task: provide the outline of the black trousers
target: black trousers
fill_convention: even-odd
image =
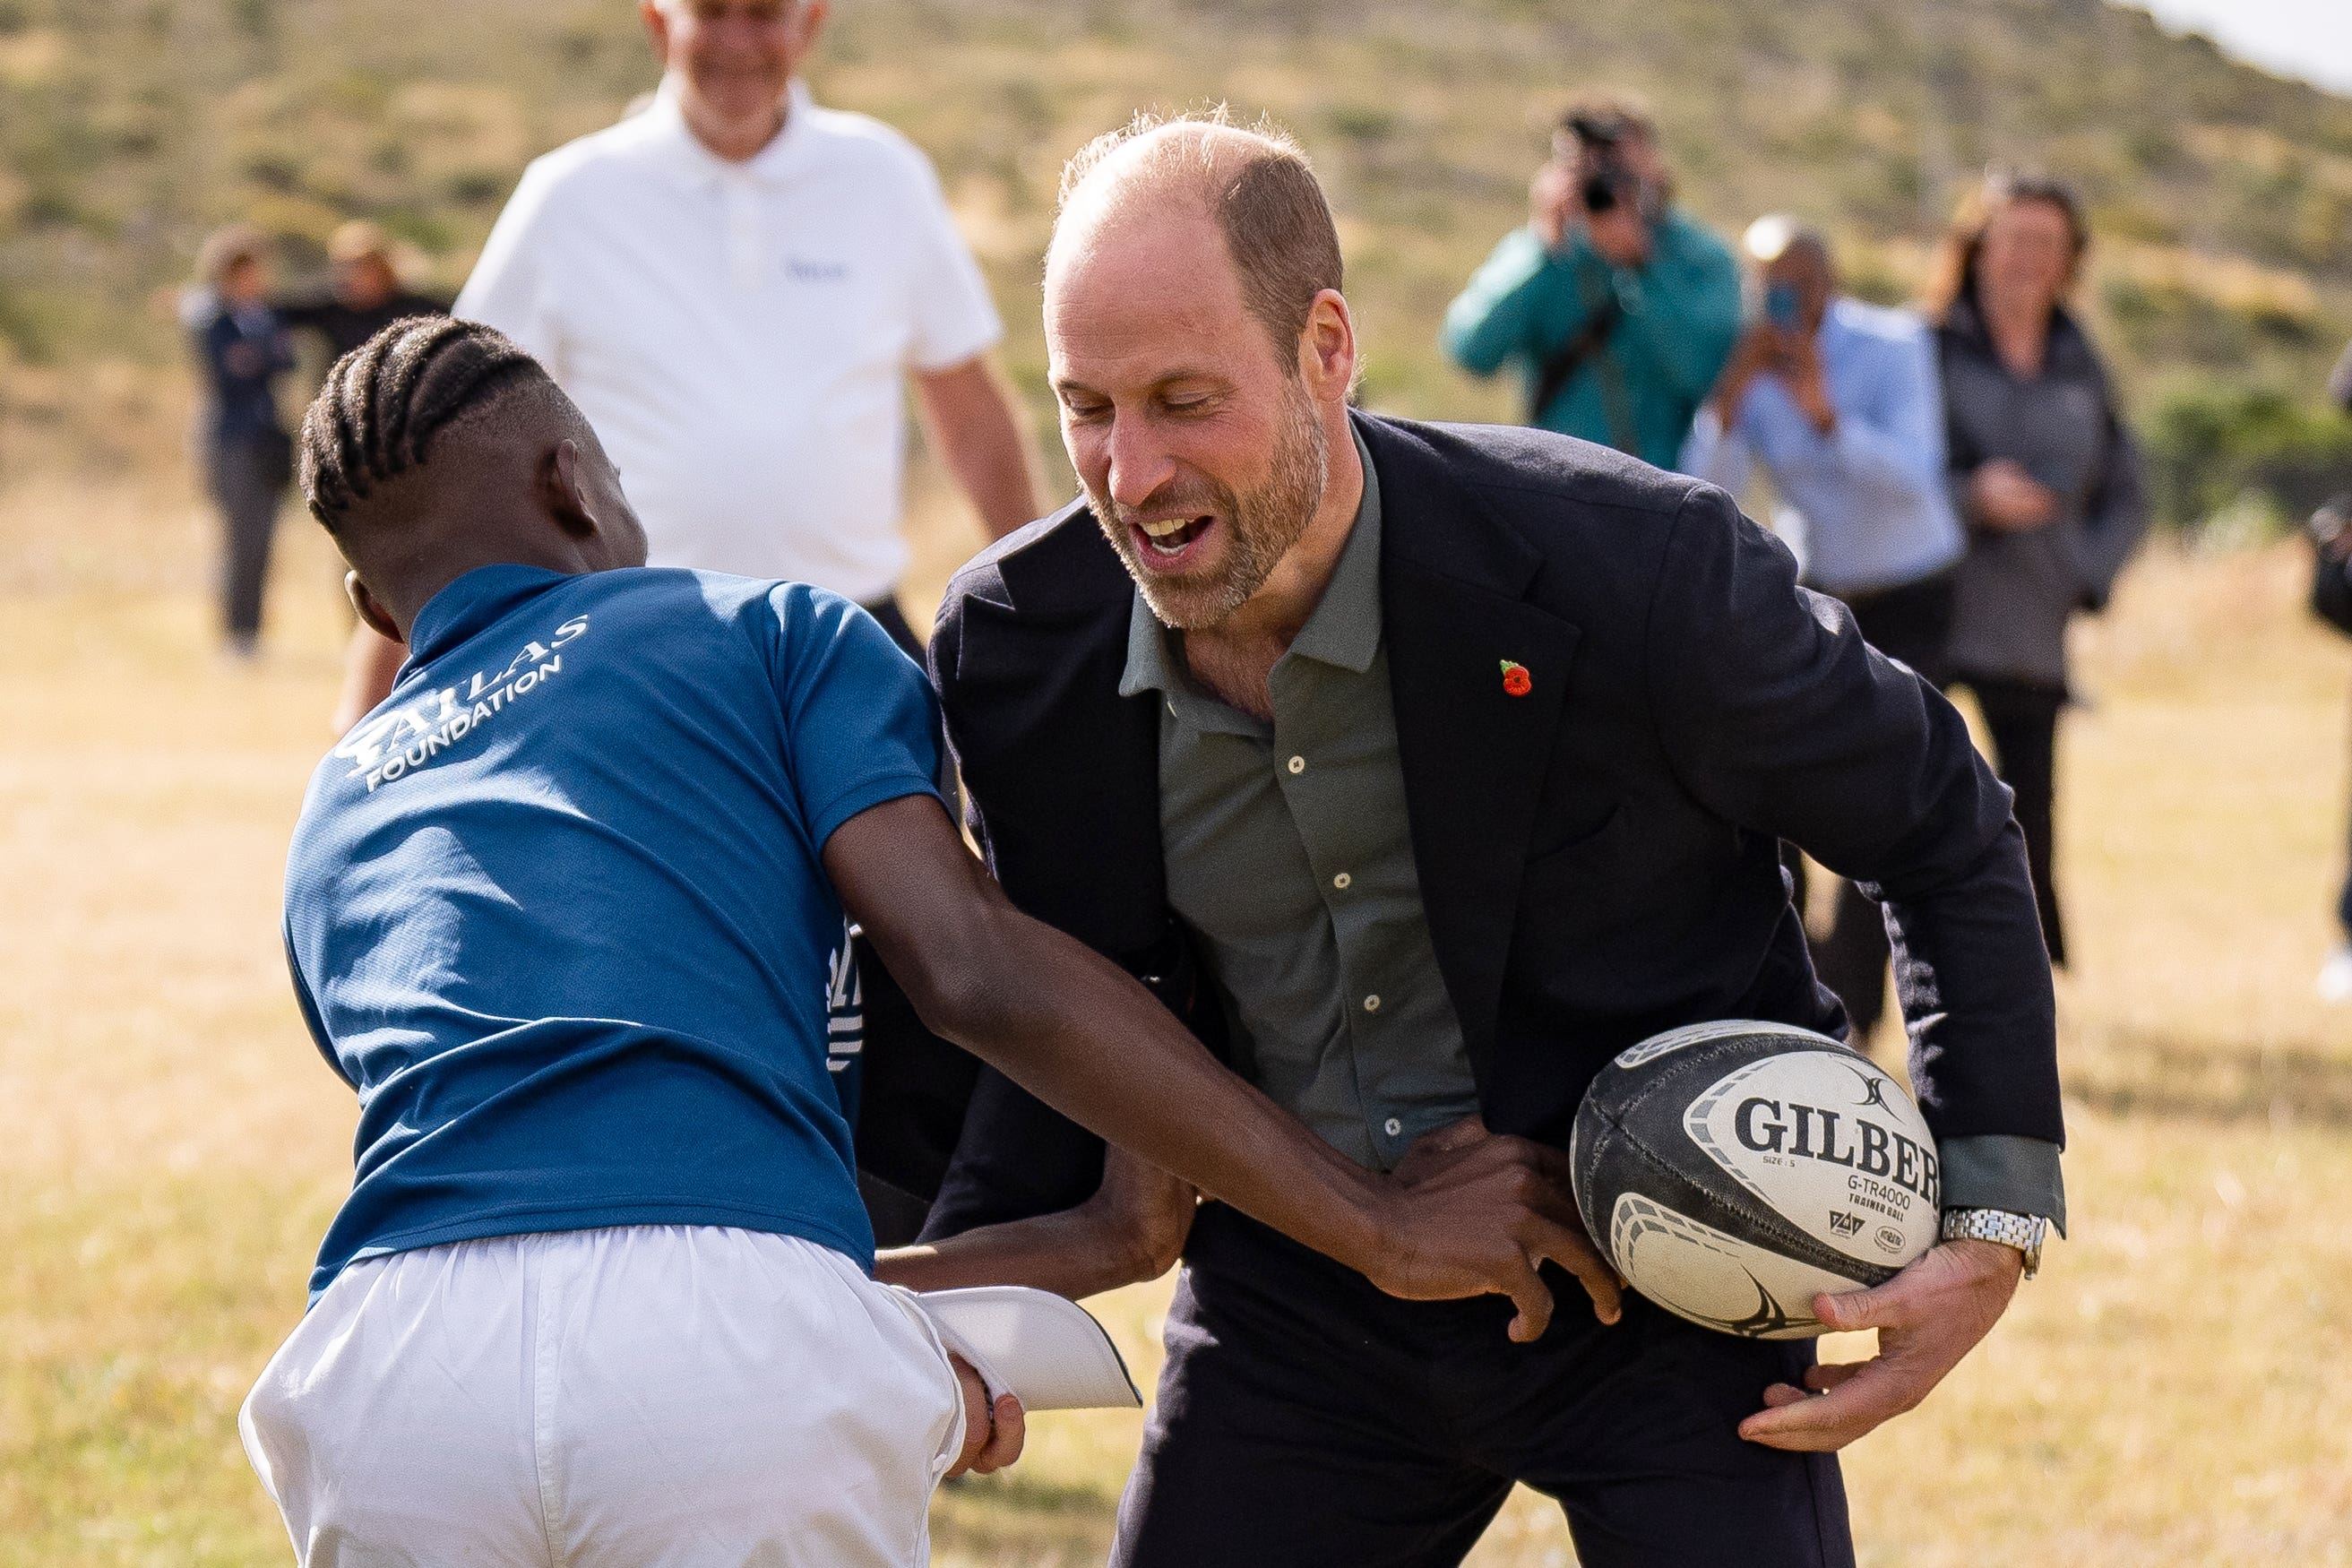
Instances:
[[[1851,1039],[1859,1046],[1866,1042],[1883,1017],[1886,994],[1890,949],[1882,909],[1850,882],[1840,880],[1830,931],[1811,948],[1818,974],[1844,1005],[1852,1023]],[[1940,687],[1945,681],[1943,664],[1954,612],[1954,576],[1949,570],[1927,579],[1865,595],[1856,595],[1846,600],[1867,642]]]
[[[1115,1568],[1446,1568],[1463,1559],[1519,1480],[1561,1501],[1584,1568],[1847,1568],[1853,1561],[1842,1479],[1834,1456],[1789,1454],[1741,1441],[1735,1430],[1773,1381],[1794,1381],[1812,1360],[1811,1342],[1766,1343],[1699,1330],[1632,1296],[1619,1325],[1599,1326],[1580,1287],[1564,1272],[1546,1268],[1559,1310],[1545,1337],[1529,1346],[1507,1340],[1511,1308],[1497,1297],[1462,1302],[1408,1302],[1383,1296],[1360,1276],[1215,1203],[1202,1208],[1167,1327],[1169,1359],[1138,1466],[1120,1508]]]
[[[218,442],[208,454],[208,484],[224,528],[217,582],[222,629],[232,646],[249,652],[261,628],[268,565],[279,507],[291,478],[290,449],[286,437],[273,430],[247,438]]]
[[[2053,877],[2053,825],[2055,740],[2060,715],[2070,699],[2063,689],[2014,681],[1962,675],[1957,679],[1974,691],[1989,732],[1996,773],[2014,791],[2014,814],[2024,837],[2045,945],[2053,966],[2066,963],[2064,934]]]

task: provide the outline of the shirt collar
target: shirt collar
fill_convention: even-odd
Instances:
[[[418,612],[410,628],[409,654],[401,676],[459,646],[538,594],[570,580],[568,574],[514,563],[478,567],[455,579],[436,592]]]
[[[701,142],[687,123],[678,103],[675,78],[665,76],[651,105],[642,111],[649,137],[665,167],[689,188],[705,188],[732,178],[772,185],[787,183],[805,161],[811,146],[809,123],[814,105],[805,84],[795,77],[787,85],[784,122],[774,138],[750,158],[738,163],[720,158]]]
[[[1363,479],[1362,494],[1350,534],[1319,603],[1292,643],[1288,652],[1361,675],[1369,670],[1378,652],[1382,627],[1380,596],[1380,561],[1382,510],[1377,476],[1370,454],[1350,420],[1350,433],[1356,446]]]
[[[1307,658],[1360,675],[1369,670],[1377,654],[1383,627],[1379,590],[1382,512],[1378,479],[1369,450],[1349,422],[1363,476],[1363,492],[1347,542],[1322,596],[1285,655]],[[1132,595],[1126,662],[1118,689],[1124,698],[1157,689],[1172,702],[1201,696],[1181,667],[1169,630],[1152,614],[1139,588]]]

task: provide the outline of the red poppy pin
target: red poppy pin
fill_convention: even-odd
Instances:
[[[1507,659],[1500,661],[1503,689],[1511,697],[1523,697],[1528,695],[1533,688],[1528,669],[1516,661]]]

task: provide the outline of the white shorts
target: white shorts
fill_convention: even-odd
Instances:
[[[929,1561],[929,1498],[961,1446],[961,1394],[935,1332],[906,1293],[874,1283],[840,1253],[793,1237],[706,1226],[633,1226],[466,1241],[364,1260],[345,1268],[269,1363],[239,1415],[246,1452],[285,1520],[304,1568],[415,1564],[806,1565],[810,1568],[903,1568]]]

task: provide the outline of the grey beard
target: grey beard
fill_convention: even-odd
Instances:
[[[1234,614],[1263,586],[1289,549],[1302,537],[1322,500],[1328,476],[1328,440],[1303,389],[1292,396],[1265,482],[1244,496],[1218,484],[1209,487],[1213,510],[1228,521],[1232,534],[1226,571],[1212,584],[1180,587],[1154,578],[1140,562],[1122,515],[1106,496],[1087,486],[1090,505],[1157,620],[1176,630],[1197,630],[1213,626]]]

